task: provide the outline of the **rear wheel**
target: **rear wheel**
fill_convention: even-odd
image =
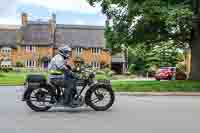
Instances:
[[[94,109],[96,111],[105,111],[109,109],[113,104],[115,99],[115,96],[113,90],[112,91],[111,87],[104,85],[98,85],[96,86],[91,89],[87,91],[85,99],[87,105]]]
[[[50,102],[52,98],[52,96],[51,96],[49,91],[47,90],[49,89],[41,88],[36,88],[38,89],[34,89],[28,90],[27,95],[27,99],[26,104],[33,110],[38,112],[39,111],[46,111],[50,109],[51,108],[50,103]]]

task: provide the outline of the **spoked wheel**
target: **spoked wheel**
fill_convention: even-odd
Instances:
[[[107,110],[113,105],[115,97],[114,94],[113,90],[109,87],[105,85],[99,85],[90,90],[86,93],[86,99],[85,97],[86,103],[86,104],[90,106],[92,108],[97,111],[105,111]]]
[[[46,111],[50,109],[51,108],[50,104],[52,97],[50,94],[50,93],[47,89],[43,88],[39,88],[37,89],[33,89],[28,91],[27,96],[28,96],[28,100],[26,102],[27,104],[32,110],[37,111]]]

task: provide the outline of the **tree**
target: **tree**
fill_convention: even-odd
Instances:
[[[138,45],[137,46],[133,48],[129,48],[129,57],[130,55],[129,62],[129,70],[135,73],[139,72],[145,74],[160,67],[164,67],[171,66],[175,67],[178,63],[183,61],[183,53],[180,52],[175,46],[173,41],[168,41],[170,42],[160,42],[164,44],[160,44],[160,43],[149,49],[146,45],[142,44]]]
[[[108,45],[112,48],[117,51],[122,44],[126,44],[127,47],[134,47],[135,45],[144,44],[148,47],[151,48],[158,44],[162,45],[161,41],[162,42],[167,42],[171,40],[173,41],[176,48],[181,48],[190,47],[191,42],[192,18],[193,13],[192,10],[192,0],[88,0],[93,7],[97,3],[101,3],[102,11],[107,17],[106,27],[106,31],[105,33]],[[200,64],[193,57],[193,64]],[[198,78],[200,80],[200,73]],[[197,79],[197,76],[194,77]],[[194,74],[195,72],[191,73]]]
[[[191,45],[192,61],[192,69],[190,75],[190,79],[195,80],[200,80],[200,70],[199,72],[200,64],[199,60],[200,56],[200,51],[199,53],[200,47],[200,43],[199,45],[200,41],[200,4],[199,0],[193,0],[193,9],[194,13],[193,18],[193,25],[192,25],[193,27],[191,35],[192,36],[191,41]]]

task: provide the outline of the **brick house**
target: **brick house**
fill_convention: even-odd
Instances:
[[[50,60],[56,53],[58,48],[64,45],[68,45],[73,48],[72,56],[72,60],[69,61],[72,66],[76,60],[83,60],[85,64],[89,64],[96,68],[100,68],[104,66],[111,66],[111,55],[109,50],[105,48],[104,27],[100,26],[88,26],[72,25],[56,24],[56,16],[53,14],[49,20],[45,21],[39,20],[31,21],[26,13],[22,13],[21,18],[21,22],[22,22],[21,26],[0,26],[0,63],[1,67],[15,66],[17,62],[21,62],[27,67],[36,67],[47,68],[48,64]]]
[[[18,26],[12,25],[6,26],[8,25],[0,25],[0,62],[2,67],[7,67],[12,65],[14,61],[15,63],[16,61],[16,47],[17,49],[16,42],[16,29],[18,29]]]

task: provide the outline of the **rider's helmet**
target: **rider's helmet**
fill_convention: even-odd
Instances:
[[[72,49],[67,45],[63,47],[61,47],[58,49],[58,53],[66,59],[70,57],[71,55]]]

